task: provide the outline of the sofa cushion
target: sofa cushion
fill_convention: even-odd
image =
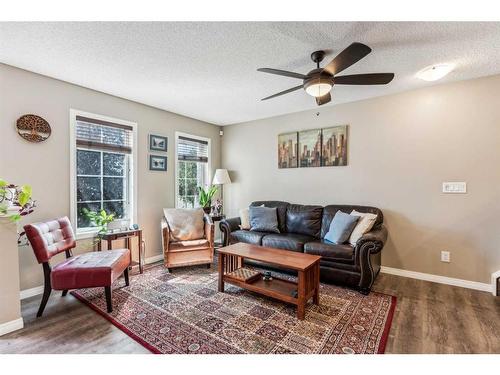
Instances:
[[[329,230],[325,236],[324,239],[337,244],[341,244],[346,243],[348,239],[360,218],[359,216],[354,216],[338,211],[335,216],[331,222]]]
[[[263,232],[252,231],[242,230],[237,230],[230,233],[230,243],[241,242],[257,245],[261,245],[262,243],[262,238],[269,233]]]
[[[262,240],[262,246],[274,248],[284,249],[299,252],[303,252],[304,248],[304,244],[310,241],[314,241],[314,237],[301,234],[289,233],[282,233],[278,234],[266,234]]]
[[[277,212],[277,208],[261,207],[249,207],[250,230],[255,231],[270,232],[279,233],[280,231],[278,227]]]
[[[273,208],[273,207],[277,208],[278,224],[279,231],[282,233],[286,232],[286,214],[287,208],[290,204],[288,202],[278,201],[255,201],[250,204],[250,207],[260,206],[269,207]]]
[[[164,215],[169,227],[171,240],[176,241],[194,240],[204,238],[204,212],[202,208],[194,209],[164,208]]]
[[[239,212],[241,224],[239,226],[240,229],[245,230],[250,230],[251,226],[250,225],[249,208],[243,208],[245,209],[240,209]]]
[[[354,247],[348,244],[337,244],[329,243],[323,240],[321,241],[317,241],[307,242],[304,246],[304,252],[308,254],[317,255],[321,256],[326,261],[354,263]]]
[[[290,204],[287,209],[286,218],[286,232],[302,234],[319,238],[321,229],[322,211],[322,206]]]
[[[354,210],[364,213],[372,213],[377,215],[377,218],[374,224],[373,229],[377,229],[383,222],[383,215],[381,210],[375,207],[354,205],[328,205],[323,208],[323,214],[321,228],[321,238],[324,238],[329,229],[331,222],[337,211],[340,211],[349,214]]]
[[[361,213],[355,210],[353,210],[349,215],[360,216],[360,218],[356,226],[352,232],[349,238],[349,243],[354,246],[355,246],[358,240],[366,233],[371,230],[377,218],[377,214],[365,213]]]

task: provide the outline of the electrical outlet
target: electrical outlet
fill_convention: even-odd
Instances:
[[[441,262],[449,262],[447,263],[451,262],[450,257],[450,252],[448,251],[441,251]]]
[[[465,194],[467,191],[466,182],[443,182],[442,187],[442,191],[443,193],[460,194]]]

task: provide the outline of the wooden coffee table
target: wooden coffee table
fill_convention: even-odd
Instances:
[[[302,320],[305,316],[305,305],[312,296],[313,304],[319,304],[319,294],[320,256],[313,255],[278,249],[264,247],[243,243],[238,243],[218,249],[218,269],[219,273],[218,286],[219,292],[224,292],[224,283],[226,282],[248,290],[292,304],[297,305],[297,317]],[[274,277],[271,281],[264,281],[261,277],[249,282],[240,281],[227,276],[227,274],[241,267],[245,258],[259,261],[284,268],[298,271],[298,283]]]

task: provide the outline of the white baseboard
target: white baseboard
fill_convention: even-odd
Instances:
[[[20,291],[20,298],[21,300],[29,298],[43,293],[44,289],[44,286],[42,285],[32,288],[23,290]]]
[[[145,263],[148,264],[154,263],[160,261],[164,259],[164,255],[162,254],[161,254],[151,257],[145,259]]]
[[[20,293],[20,298],[21,300],[34,296],[38,295],[43,293],[44,287],[43,285],[32,288],[23,290]],[[161,261],[164,259],[163,253],[155,256],[151,257],[145,259],[145,264],[149,264]]]
[[[494,296],[499,296],[497,293],[497,279],[500,278],[500,270],[491,274],[491,283],[492,287],[491,291]]]
[[[11,332],[18,330],[23,328],[24,326],[23,318],[22,317],[5,323],[0,324],[0,336],[4,335]]]
[[[411,271],[389,267],[381,266],[381,272],[383,273],[417,279],[427,281],[443,284],[455,286],[483,291],[492,292],[492,285],[490,284],[448,277],[437,275]]]

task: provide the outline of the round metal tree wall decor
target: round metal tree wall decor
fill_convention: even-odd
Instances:
[[[51,135],[51,128],[49,124],[46,120],[39,116],[31,114],[27,114],[20,117],[17,121],[16,127],[19,135],[26,140],[30,142],[37,143],[44,141]]]

